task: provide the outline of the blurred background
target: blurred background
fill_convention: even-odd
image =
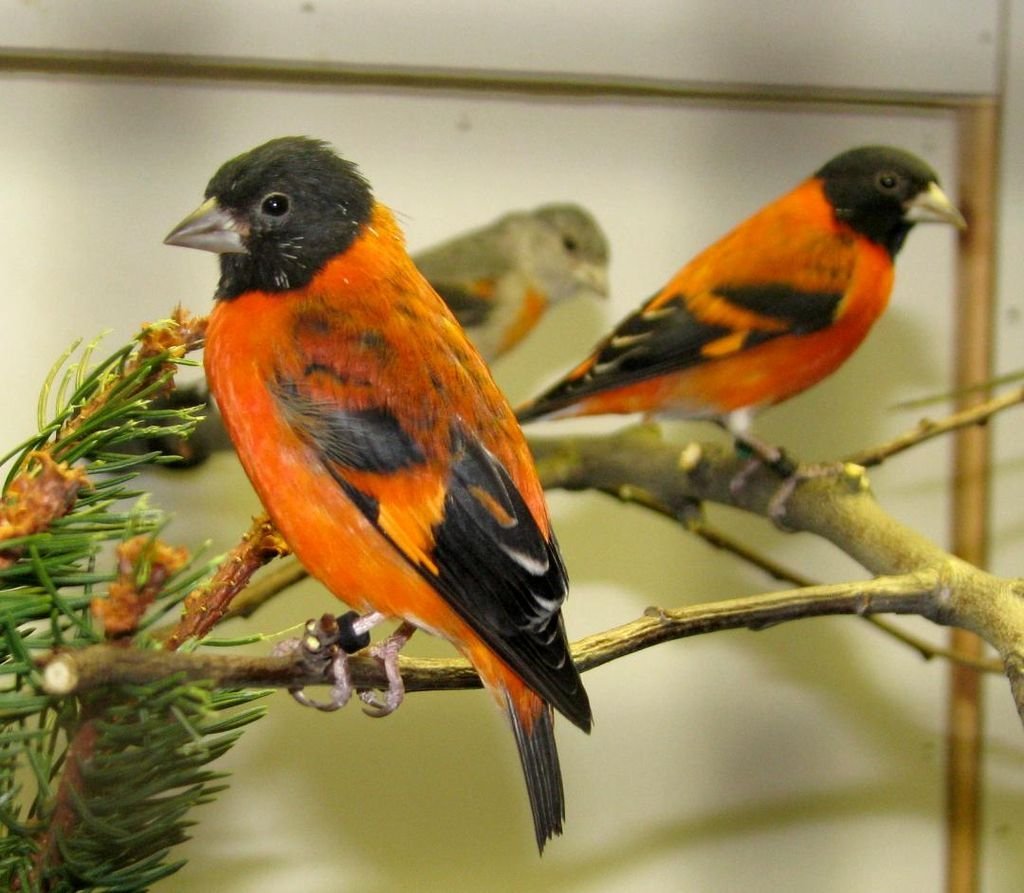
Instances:
[[[363,169],[380,200],[396,209],[413,252],[511,211],[560,200],[581,203],[596,216],[611,243],[610,301],[560,305],[494,372],[515,403],[579,360],[603,331],[652,293],[691,255],[845,148],[870,142],[901,146],[928,159],[955,200],[963,104],[993,103],[1002,119],[998,201],[997,367],[1020,368],[1024,225],[1024,1],[864,2],[653,0],[617,5],[574,0],[481,4],[472,0],[135,4],[126,0],[0,2],[0,242],[3,246],[3,438],[8,447],[34,430],[36,395],[49,368],[73,339],[105,333],[110,350],[179,303],[205,313],[216,282],[216,259],[162,246],[165,233],[199,202],[210,174],[226,159],[276,135],[305,134],[327,139]],[[186,867],[159,890],[563,891],[678,890],[894,891],[938,889],[943,877],[943,758],[948,671],[852,617],[698,638],[664,645],[586,674],[597,725],[589,739],[562,722],[559,739],[568,803],[566,832],[538,861],[513,741],[487,697],[478,692],[415,695],[386,721],[370,720],[353,707],[330,716],[299,708],[283,693],[223,762],[233,787],[199,812]],[[835,377],[759,419],[757,433],[808,460],[830,459],[882,441],[945,409],[898,411],[894,403],[949,388],[954,363],[956,239],[950,228],[921,226],[899,256],[893,304],[865,345]],[[629,621],[651,605],[671,607],[766,590],[774,581],[649,513],[595,495],[552,493],[550,506],[574,586],[565,612],[571,639]],[[1024,740],[1004,679],[984,682],[986,724],[982,890],[1018,890],[1024,871]],[[259,506],[233,455],[221,453],[194,474],[152,473],[144,483],[176,518],[166,538],[213,554],[234,544]],[[944,544],[949,541],[950,444],[942,439],[893,460],[870,476],[879,499],[895,516]],[[1024,428],[1018,410],[994,425],[992,569],[1020,575],[1024,524]],[[865,572],[823,541],[780,534],[758,519],[712,509],[716,523],[797,569],[825,581],[856,579]],[[307,582],[224,634],[283,629],[337,605],[318,585]],[[540,426],[546,432],[610,430],[624,419]],[[412,654],[450,654],[448,647],[421,635],[408,648]],[[908,622],[908,629],[943,644],[946,631]],[[686,435],[715,439],[711,425],[690,425]]]

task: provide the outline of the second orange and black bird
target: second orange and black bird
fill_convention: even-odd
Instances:
[[[529,451],[514,415],[451,312],[412,263],[391,212],[376,201],[358,170],[318,140],[283,137],[226,162],[209,183],[204,204],[172,231],[167,242],[220,253],[221,276],[206,336],[206,375],[240,459],[274,523],[307,570],[336,596],[364,613],[360,633],[381,619],[397,618],[449,640],[467,657],[511,721],[527,783],[538,846],[562,829],[564,798],[553,728],[553,707],[586,732],[592,723],[588,698],[569,654],[561,613],[568,583]],[[394,708],[400,695],[396,652],[411,630],[404,628],[377,647],[395,685],[381,713]]]
[[[763,448],[746,433],[753,414],[800,392],[832,373],[856,350],[887,305],[893,282],[893,261],[915,222],[938,221],[962,227],[965,221],[940,188],[937,175],[924,161],[902,150],[872,145],[841,153],[790,192],[773,201],[690,261],[642,307],[624,319],[585,359],[556,384],[517,411],[519,419],[642,412],[648,415],[713,419],[762,452]]]

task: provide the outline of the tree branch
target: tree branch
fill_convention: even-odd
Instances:
[[[173,652],[189,638],[200,639],[207,635],[227,614],[234,598],[250,581],[254,573],[272,559],[288,552],[287,546],[266,515],[260,515],[254,519],[241,541],[221,563],[213,576],[186,597],[182,617],[164,641],[164,647]]]
[[[257,520],[215,578],[189,596],[186,613],[176,628],[164,634],[167,647],[173,649],[188,637],[201,638],[222,620],[251,616],[265,603],[309,575],[294,557],[286,557],[253,583],[251,576],[278,551],[282,554],[286,551],[283,543],[269,543],[270,548],[260,549],[259,541],[273,535],[272,529]],[[626,481],[613,486],[593,486],[620,500],[639,504],[679,522],[712,545],[733,553],[778,579],[800,585],[813,585],[812,581],[779,566],[718,531],[708,527],[701,516],[700,500],[674,487],[657,493]],[[935,422],[924,419],[916,427],[887,443],[850,455],[846,462],[864,467],[876,465],[888,458],[933,438],[967,426],[984,423],[995,414],[1024,401],[1024,387],[1014,392]],[[869,621],[919,651],[926,658],[940,656],[959,661],[962,657],[946,649],[938,649],[873,617]],[[691,462],[699,462],[705,448],[695,442],[684,449],[679,458],[682,467]],[[543,485],[554,487],[566,485],[558,479],[565,469],[541,467],[540,472]],[[193,343],[198,344],[205,327],[202,319],[189,321],[198,334]],[[994,662],[966,660],[977,668],[992,671]],[[548,441],[538,440],[538,450],[548,449]],[[548,481],[546,473],[554,475]]]
[[[862,470],[850,466],[841,474],[801,481],[784,505],[787,529],[809,531],[828,539],[878,577],[874,582],[813,586],[664,612],[580,641],[574,653],[582,670],[666,640],[736,627],[758,628],[798,618],[826,614],[906,613],[924,616],[941,625],[959,626],[977,632],[996,648],[1011,679],[1019,711],[1024,711],[1024,624],[1024,600],[1020,581],[1000,579],[970,566],[886,514],[874,500]],[[671,443],[653,426],[636,426],[608,436],[532,440],[542,482],[547,488],[596,489],[693,524],[695,504],[709,500],[767,516],[781,481],[767,467],[755,470],[735,494],[731,485],[746,463],[730,450],[716,445]],[[207,678],[224,685],[276,685],[292,687],[325,681],[291,658],[254,658],[201,654],[169,656],[154,652],[90,650],[57,656],[47,667],[53,691],[100,684],[122,674],[186,672],[190,678]],[[465,662],[403,660],[401,666],[408,689],[464,687],[476,679]],[[357,655],[352,666],[357,686],[374,687],[385,684],[378,666]],[[300,569],[288,568],[259,594],[261,600],[303,575]],[[782,568],[765,568],[780,575]]]
[[[774,560],[710,525],[701,518],[689,524],[690,531],[714,547],[730,553],[777,580],[801,587],[817,586],[816,581]],[[914,650],[925,660],[941,659],[971,667],[981,672],[1002,673],[1004,669],[1002,663],[996,660],[977,659],[948,648],[941,647],[908,632],[896,624],[876,615],[863,615],[863,620],[889,636]]]
[[[757,629],[798,618],[828,614],[916,613],[942,625],[958,626],[977,632],[999,652],[1019,709],[1024,718],[1024,601],[1021,582],[997,578],[964,563],[886,514],[873,498],[860,465],[875,464],[911,446],[960,427],[983,422],[1000,410],[1024,401],[1023,389],[937,423],[924,422],[906,435],[880,447],[854,455],[842,473],[800,481],[784,504],[786,529],[811,532],[830,540],[877,577],[874,581],[802,588],[664,611],[577,642],[573,653],[582,671],[667,640],[738,627]],[[594,489],[624,501],[635,502],[685,524],[718,546],[730,549],[773,575],[804,584],[809,582],[702,527],[697,507],[708,500],[768,517],[781,483],[775,471],[757,468],[734,493],[733,484],[746,462],[721,445],[667,442],[655,426],[636,426],[605,437],[535,438],[531,441],[543,486],[571,490]],[[51,693],[70,693],[113,682],[145,681],[175,673],[225,686],[302,686],[326,682],[296,657],[259,658],[207,653],[177,654],[171,648],[188,637],[200,638],[227,610],[228,603],[259,565],[282,546],[271,531],[257,524],[244,540],[235,561],[226,563],[222,576],[197,593],[165,650],[143,651],[102,645],[52,656],[45,663],[45,689]],[[463,688],[479,684],[470,666],[461,660],[403,660],[400,667],[408,690]],[[230,610],[231,615],[247,615],[269,598],[306,576],[298,562],[289,561],[256,585]],[[387,684],[378,663],[360,654],[352,657],[353,678],[358,687],[381,687]],[[211,608],[210,597],[223,589],[229,596]]]
[[[975,425],[986,424],[995,414],[1024,402],[1024,388],[1018,388],[1008,393],[955,413],[937,421],[922,419],[915,428],[884,444],[855,453],[847,457],[845,461],[868,467],[878,465],[889,458],[922,443],[951,432]]]
[[[1021,581],[997,578],[958,559],[885,513],[872,496],[865,476],[850,466],[841,474],[803,480],[785,503],[785,528],[814,533],[830,541],[876,576],[935,573],[941,582],[917,612],[939,624],[964,628],[978,634],[996,649],[1012,682],[1024,662],[1024,586]],[[665,440],[656,426],[636,426],[606,437],[579,437],[556,440],[534,439],[531,443],[545,487],[571,490],[596,489],[623,498],[633,501],[633,493],[641,490],[654,505],[681,506],[692,500],[710,500],[768,517],[781,482],[772,470],[760,467],[746,478],[744,486],[735,494],[730,486],[742,469],[742,460],[724,447],[701,444],[674,444]],[[1024,682],[1012,686],[1019,714],[1024,718]]]
[[[940,581],[936,574],[922,573],[843,584],[816,586],[744,597],[669,610],[649,609],[645,617],[580,640],[573,645],[573,658],[582,672],[666,641],[728,629],[744,628],[758,630],[796,619],[813,616],[880,613],[927,614]],[[204,651],[193,653],[135,649],[103,644],[51,655],[42,663],[44,691],[55,696],[78,694],[94,687],[113,684],[143,684],[175,674],[191,680],[206,680],[219,687],[294,687],[330,683],[321,673],[311,671],[299,656],[261,657]],[[446,690],[480,687],[479,679],[466,661],[459,659],[415,659],[402,656],[399,665],[407,691]],[[350,658],[353,681],[358,688],[387,688],[388,683],[380,662],[358,653]]]

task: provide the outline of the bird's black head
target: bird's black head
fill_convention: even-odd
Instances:
[[[896,148],[881,146],[867,146],[847,151],[830,160],[814,175],[823,181],[825,195],[834,209],[836,217],[858,232],[886,248],[891,256],[895,256],[912,226],[917,222],[934,221],[951,223],[959,227],[965,225],[962,217],[939,187],[937,175],[928,164],[910,153]]]
[[[277,138],[226,162],[208,183],[205,204],[177,227],[165,240],[169,243],[215,251],[221,255],[221,277],[216,297],[229,300],[248,290],[283,291],[305,286],[323,267],[329,259],[347,250],[371,215],[373,200],[370,186],[353,164],[339,157],[325,142],[302,137]]]

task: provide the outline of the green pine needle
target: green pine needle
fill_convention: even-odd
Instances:
[[[200,419],[196,409],[153,408],[153,400],[165,392],[176,367],[187,362],[164,353],[146,356],[135,342],[92,364],[99,338],[80,349],[80,341],[70,347],[47,376],[39,401],[39,431],[0,459],[0,466],[9,465],[2,490],[7,504],[16,478],[39,467],[37,451],[85,471],[89,482],[75,493],[69,511],[59,510],[38,529],[18,529],[0,543],[0,889],[142,891],[179,869],[183,861],[170,855],[174,847],[186,840],[193,807],[210,801],[224,789],[224,775],[209,768],[264,711],[251,703],[267,692],[218,690],[170,677],[152,685],[99,688],[80,698],[55,699],[40,692],[36,660],[56,648],[79,648],[105,638],[91,606],[119,576],[113,548],[141,535],[150,548],[168,519],[133,487],[140,469],[166,460],[153,453],[134,455],[119,448],[129,441],[158,434],[186,436]],[[129,647],[160,647],[146,632],[175,608],[210,569],[194,562],[169,576],[141,621]],[[145,547],[134,569],[134,586],[146,586],[152,566]]]

